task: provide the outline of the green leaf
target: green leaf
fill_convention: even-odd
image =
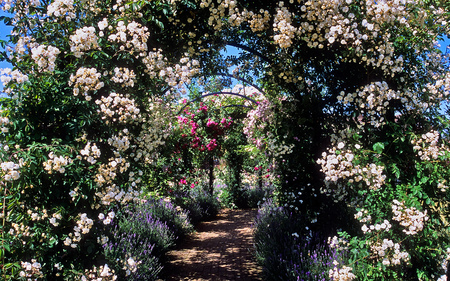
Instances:
[[[379,142],[378,142],[373,145],[373,149],[376,153],[381,154],[383,151],[385,147],[383,143]]]
[[[429,177],[423,177],[420,179],[420,183],[423,184],[427,183],[429,179]]]

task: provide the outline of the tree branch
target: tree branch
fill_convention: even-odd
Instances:
[[[224,43],[227,45],[242,49],[259,57],[265,61],[270,64],[273,64],[273,60],[259,52],[249,47],[236,42],[231,41],[225,41]]]
[[[265,96],[266,96],[266,94],[261,88],[254,84],[250,82],[244,78],[227,73],[217,73],[212,75],[217,75],[224,76],[236,79],[248,84],[254,87],[255,88]]]
[[[212,93],[208,93],[189,101],[181,108],[177,114],[178,115],[191,103],[204,98],[208,96],[215,95],[221,95],[219,94],[228,95],[232,95],[241,97],[250,101],[257,105],[259,103],[253,99],[243,95],[231,92],[214,92]]]

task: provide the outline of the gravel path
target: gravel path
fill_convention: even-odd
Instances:
[[[167,276],[165,280],[170,281],[188,280],[193,281],[216,280],[243,280],[248,281],[261,280],[261,269],[255,262],[251,252],[253,246],[251,225],[256,214],[257,210],[233,210],[225,209],[220,212],[215,220],[199,224],[197,228],[197,232],[190,236],[180,245],[180,249],[174,250],[168,253],[169,262],[165,270]]]

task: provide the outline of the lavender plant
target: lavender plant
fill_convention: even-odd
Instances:
[[[146,201],[139,204],[130,205],[117,212],[117,219],[112,222],[112,224],[109,237],[105,236],[101,238],[105,253],[105,257],[113,266],[119,276],[128,280],[155,280],[162,269],[162,263],[165,254],[170,248],[174,246],[179,236],[189,233],[192,229],[187,213],[176,208],[170,203],[163,200],[158,200],[151,198]]]
[[[330,249],[327,242],[323,240],[321,236],[314,234],[303,226],[305,225],[298,216],[294,216],[286,209],[282,207],[276,207],[272,199],[269,200],[262,204],[255,220],[254,230],[255,246],[255,253],[257,261],[263,266],[263,271],[267,280],[315,280],[328,280],[328,272],[333,266],[333,260],[342,260],[342,257],[337,254],[335,249]]]
[[[166,221],[152,213],[152,209],[145,209],[140,206],[130,208],[123,211],[123,214],[117,224],[117,229],[113,232],[115,236],[121,236],[123,232],[127,234],[130,233],[148,239],[153,246],[153,254],[160,256],[164,255],[170,248],[174,246],[177,239],[177,237],[172,229],[168,225]]]
[[[107,237],[102,239],[109,240],[103,245],[106,259],[114,268],[119,278],[123,280],[126,278],[126,280],[156,280],[163,267],[159,261],[159,259],[155,254],[155,245],[151,237],[146,237],[142,235],[131,232],[124,231],[117,223],[112,231],[113,237],[110,241]]]
[[[168,228],[173,232],[176,237],[180,238],[188,234],[193,231],[193,226],[190,221],[187,212],[180,207],[175,207],[171,202],[167,202],[162,199],[149,198],[142,204],[136,205],[132,211],[136,214],[145,214],[145,216],[150,216],[156,218],[167,225]]]

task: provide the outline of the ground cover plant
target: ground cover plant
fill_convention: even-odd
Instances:
[[[288,249],[308,244],[313,253],[332,248],[337,254],[324,277],[333,280],[446,280],[447,263],[450,258],[449,221],[449,138],[448,99],[450,92],[449,56],[436,45],[450,33],[449,1],[410,0],[376,1],[352,0],[241,1],[227,0],[94,1],[42,1],[2,0],[0,8],[12,13],[0,20],[14,28],[8,41],[1,41],[0,59],[10,62],[13,68],[0,70],[4,97],[0,100],[1,233],[0,254],[2,279],[85,280],[113,280],[122,274],[112,268],[149,265],[148,277],[159,271],[156,260],[132,260],[126,255],[115,264],[107,263],[102,238],[111,232],[116,213],[126,217],[125,206],[155,201],[149,194],[174,198],[176,193],[200,187],[213,196],[213,181],[221,174],[226,204],[239,207],[246,205],[244,186],[249,173],[254,176],[253,187],[271,184],[276,207],[284,210],[289,216],[274,214],[303,227]],[[309,263],[291,252],[284,260],[300,266]],[[135,255],[158,248],[141,237],[146,247],[136,247]],[[238,54],[227,54],[227,45],[239,48]],[[155,222],[154,231],[166,231]],[[117,232],[115,239],[130,239]],[[283,234],[293,240],[292,232]],[[123,242],[125,248],[135,244]]]

